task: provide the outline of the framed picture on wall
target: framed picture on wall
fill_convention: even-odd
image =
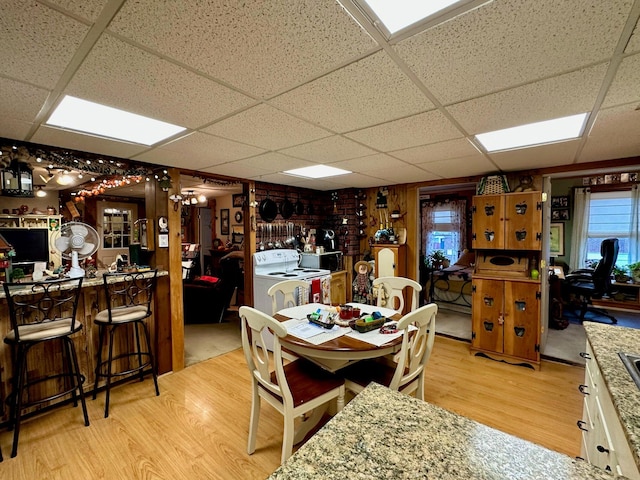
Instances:
[[[569,196],[551,196],[551,219],[557,221],[566,221],[570,220]]]
[[[221,235],[229,235],[230,231],[229,210],[230,209],[221,209],[220,212],[220,231]]]
[[[553,257],[564,256],[564,223],[550,223],[550,256]]]
[[[232,197],[232,201],[233,207],[240,207],[240,209],[243,205],[245,200],[245,196],[242,194],[233,194]]]

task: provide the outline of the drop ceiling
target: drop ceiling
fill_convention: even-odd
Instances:
[[[324,190],[431,181],[491,173],[578,164],[640,156],[640,0],[557,0],[473,2],[477,8],[437,25],[388,40],[350,0],[248,0],[244,2],[128,0],[3,0],[0,18],[0,137],[233,177]],[[188,132],[151,147],[100,139],[46,126],[45,121],[61,98],[67,94],[186,127]],[[488,154],[473,140],[476,133],[590,111],[586,132],[577,140],[516,151]],[[353,171],[349,174],[318,181],[287,176],[282,171],[322,163]]]

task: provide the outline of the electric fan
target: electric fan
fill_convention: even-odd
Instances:
[[[60,251],[62,258],[67,260],[71,259],[71,267],[68,274],[71,278],[85,277],[85,272],[78,263],[96,252],[99,246],[100,237],[97,231],[89,225],[79,222],[68,222],[60,227],[59,234],[53,243],[54,248]]]

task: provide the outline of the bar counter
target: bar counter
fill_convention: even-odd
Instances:
[[[95,365],[98,342],[98,327],[94,324],[93,319],[98,312],[106,308],[106,301],[103,289],[103,271],[98,271],[95,278],[87,278],[83,280],[82,291],[77,312],[77,320],[83,324],[82,331],[73,336],[76,347],[81,373],[85,378],[83,386],[86,392],[93,388],[95,377]],[[3,402],[11,390],[12,361],[10,347],[3,342],[4,338],[11,329],[11,325],[6,297],[3,288],[0,294],[0,398]],[[28,363],[29,375],[38,377],[49,372],[57,371],[59,366],[55,360],[59,355],[52,354],[42,355],[40,350],[41,346],[35,346],[29,354]],[[155,313],[148,320],[151,338],[154,345],[155,331]],[[127,349],[128,339],[124,338],[117,343],[114,353]],[[158,271],[158,283],[168,281],[168,271]],[[46,394],[56,386],[43,384],[37,395]],[[6,422],[8,418],[8,409],[5,410],[0,418],[0,423]],[[114,277],[112,282],[117,283],[124,278],[125,272],[123,275]],[[150,276],[153,272],[139,272],[145,276]],[[153,306],[158,300],[157,295],[152,305],[152,310],[156,311]],[[44,408],[48,404],[42,404],[38,408]],[[47,349],[53,348],[48,344]]]
[[[320,479],[324,480],[365,479],[482,479],[501,480],[524,479],[557,480],[614,479],[612,475],[584,461],[575,459],[494,429],[431,404],[372,383],[353,400],[268,478],[272,480]]]

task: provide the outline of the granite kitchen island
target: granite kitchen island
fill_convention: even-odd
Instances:
[[[295,479],[341,480],[350,479],[492,479],[561,480],[612,479],[612,475],[594,466],[494,429],[426,402],[396,392],[372,383],[270,476],[270,480]]]

